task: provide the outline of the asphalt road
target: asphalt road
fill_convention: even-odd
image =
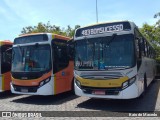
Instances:
[[[103,99],[92,99],[85,97],[79,97],[75,95],[70,92],[65,93],[54,96],[41,96],[21,95],[16,95],[9,92],[0,93],[0,111],[73,111],[69,113],[73,115],[73,116],[77,116],[79,117],[74,117],[71,119],[83,119],[83,118],[77,115],[81,113],[77,111],[83,111],[83,113],[87,113],[84,115],[91,116],[84,119],[89,119],[89,120],[94,119],[106,119],[106,116],[110,117],[114,117],[111,119],[124,119],[123,116],[126,119],[138,119],[134,117],[128,117],[129,112],[130,113],[145,112],[147,111],[152,112],[160,111],[160,91],[159,93],[160,85],[160,80],[154,80],[147,89],[147,90],[144,96],[137,99],[125,100],[117,100],[107,99],[109,100]],[[96,116],[101,112],[105,112],[105,117],[100,116],[97,118]],[[72,118],[64,117],[56,117],[56,119],[70,119]],[[143,119],[159,119],[157,118],[151,117],[144,118],[143,116]],[[58,116],[64,115],[61,113],[56,113],[60,115]],[[142,117],[138,118],[142,120]],[[46,118],[42,118],[40,119],[44,119]]]

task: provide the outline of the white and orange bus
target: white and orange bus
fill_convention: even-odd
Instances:
[[[69,37],[65,37],[60,35],[49,33],[35,33],[33,34],[28,34],[15,38],[13,46],[12,55],[12,60],[11,77],[12,75],[11,89],[12,93],[20,94],[41,95],[53,95],[69,91],[73,88],[73,60],[68,52],[68,42],[70,39]]]
[[[11,74],[10,72],[11,68],[11,59],[12,53],[11,49],[12,45],[12,42],[8,40],[2,40],[4,41],[0,41],[0,92],[6,91],[11,89],[10,88]]]

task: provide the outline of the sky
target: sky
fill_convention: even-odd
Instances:
[[[0,40],[9,40],[13,41],[15,37],[22,33],[21,32],[23,27],[31,26],[35,26],[36,25],[40,22],[47,23],[49,20],[52,25],[60,26],[62,28],[66,28],[69,24],[72,28],[76,25],[84,26],[97,23],[96,22],[96,0],[0,0]],[[150,25],[154,25],[157,20],[157,19],[153,18],[154,14],[158,12],[160,12],[160,0],[97,0],[98,12],[98,22],[103,22],[117,20],[129,20],[134,22],[138,27],[142,27],[143,23],[147,23]]]

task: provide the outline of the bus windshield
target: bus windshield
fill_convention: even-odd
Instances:
[[[82,69],[97,70],[116,69],[121,69],[128,68],[132,67],[135,63],[134,45],[134,38],[133,34],[126,34],[124,35],[116,35],[103,37],[86,39],[79,40],[75,41],[75,69]]]
[[[36,71],[34,72],[40,71],[44,71],[49,70],[51,66],[50,63],[51,65],[50,50],[50,46],[48,45],[32,45],[30,46],[21,46],[13,47],[12,62],[12,72],[27,72]]]

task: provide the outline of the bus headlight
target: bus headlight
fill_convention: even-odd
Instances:
[[[77,80],[75,80],[76,85],[80,88],[81,88],[81,83]]]
[[[49,78],[45,80],[45,83],[49,82],[51,80]]]
[[[127,81],[123,83],[122,88],[123,89],[125,89],[128,85],[128,81]]]
[[[136,78],[136,76],[133,77],[127,81],[125,81],[122,85],[122,89],[124,89],[131,85],[135,82]]]
[[[43,86],[44,85],[50,81],[50,77],[40,82],[39,87]]]
[[[41,81],[40,84],[40,86],[43,86],[44,85],[44,81]]]
[[[130,85],[134,83],[136,79],[136,76],[132,78],[129,80],[129,83]]]

